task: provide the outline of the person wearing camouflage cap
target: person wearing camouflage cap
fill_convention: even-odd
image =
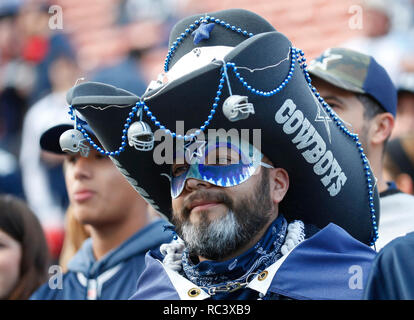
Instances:
[[[379,229],[379,238],[376,244],[378,250],[394,238],[414,230],[414,197],[404,194],[398,190],[393,182],[387,182],[383,177],[383,157],[385,146],[393,130],[397,107],[397,92],[388,74],[382,66],[378,64],[373,57],[350,49],[340,48],[329,48],[309,64],[309,71],[313,83],[323,97],[352,132],[357,133],[373,170],[380,195],[380,207],[381,213]]]

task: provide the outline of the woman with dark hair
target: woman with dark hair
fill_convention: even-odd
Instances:
[[[49,260],[47,244],[41,227],[39,222],[33,213],[22,200],[10,195],[0,195],[0,299],[19,300],[28,299],[33,292],[47,279],[47,271]]]

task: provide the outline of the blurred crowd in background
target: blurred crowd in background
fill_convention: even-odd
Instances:
[[[304,50],[309,61],[329,47],[348,47],[373,56],[388,71],[398,90],[398,109],[395,127],[385,155],[385,173],[388,180],[394,180],[403,192],[414,194],[414,0],[355,1],[309,0],[297,2],[286,0],[227,0],[215,1],[175,0],[57,0],[51,1],[31,0],[0,0],[0,193],[14,195],[24,200],[35,214],[44,230],[51,255],[57,261],[64,241],[65,218],[68,202],[62,170],[62,157],[41,152],[39,144],[40,135],[49,127],[62,122],[71,123],[65,98],[67,90],[80,81],[98,81],[114,85],[138,95],[143,94],[148,83],[162,72],[163,61],[168,50],[168,35],[171,28],[182,17],[201,12],[209,12],[235,7],[251,10],[261,15],[272,23],[276,29],[287,35],[294,45]]]

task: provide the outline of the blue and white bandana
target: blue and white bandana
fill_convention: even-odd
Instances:
[[[182,258],[183,271],[187,279],[201,287],[221,286],[230,281],[244,283],[248,278],[251,279],[253,274],[259,273],[278,260],[282,256],[281,247],[285,240],[287,228],[287,222],[283,215],[279,214],[278,218],[274,220],[257,244],[241,255],[232,259],[220,262],[214,261],[205,261],[195,264],[190,260],[188,249],[184,250]]]

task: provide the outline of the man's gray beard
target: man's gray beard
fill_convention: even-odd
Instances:
[[[212,260],[222,260],[247,244],[254,236],[258,234],[269,221],[274,209],[270,196],[270,189],[267,170],[263,170],[261,180],[257,184],[253,190],[250,197],[246,197],[233,202],[223,191],[219,193],[205,190],[197,193],[206,195],[204,199],[216,200],[223,203],[229,209],[224,216],[210,220],[208,210],[199,213],[200,217],[200,223],[193,225],[187,217],[184,221],[173,216],[173,222],[179,235],[184,241],[191,256],[200,256]],[[184,211],[181,216],[188,217],[190,213]]]
[[[236,218],[234,212],[229,210],[223,217],[214,220],[210,222],[207,221],[208,217],[207,218],[208,213],[201,212],[202,220],[199,224],[195,225],[187,221],[182,226],[181,232],[190,254],[194,254],[208,258],[218,260],[230,254],[242,243],[246,242],[246,235],[241,232],[242,227],[241,227]]]

